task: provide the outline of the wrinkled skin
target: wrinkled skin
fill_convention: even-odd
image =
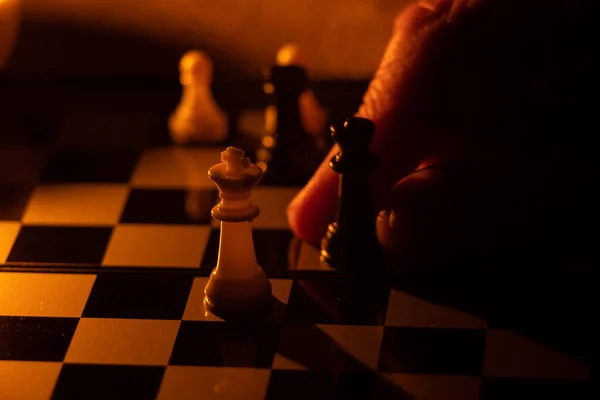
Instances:
[[[407,261],[425,264],[433,254],[444,254],[461,249],[468,251],[489,249],[508,224],[526,240],[532,219],[540,226],[537,215],[523,218],[523,207],[541,208],[536,206],[544,195],[544,186],[550,172],[570,162],[553,153],[563,142],[540,140],[537,128],[543,112],[552,114],[553,107],[560,107],[561,97],[555,90],[561,69],[565,72],[560,60],[565,54],[553,35],[560,35],[560,25],[576,21],[577,2],[566,2],[551,9],[542,1],[480,0],[424,0],[410,5],[396,17],[392,35],[379,67],[356,114],[373,120],[377,126],[371,149],[380,159],[380,166],[371,176],[372,199],[377,218],[378,236],[386,251]],[[334,146],[312,178],[288,207],[288,219],[295,234],[309,243],[318,244],[335,212],[338,177],[326,164],[338,148]],[[442,167],[449,164],[457,166],[449,169]],[[519,202],[526,198],[526,206]]]

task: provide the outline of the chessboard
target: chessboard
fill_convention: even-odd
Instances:
[[[246,322],[224,321],[203,308],[203,290],[218,255],[219,227],[209,214],[218,194],[206,171],[219,161],[220,147],[153,147],[141,151],[126,149],[54,149],[4,146],[0,176],[0,306],[0,400],[122,399],[157,400],[216,399],[461,399],[582,399],[588,391],[590,365],[585,359],[568,354],[473,313],[393,287],[375,294],[357,277],[326,268],[319,261],[319,250],[296,239],[288,229],[285,208],[299,188],[258,185],[252,195],[261,212],[253,224],[257,260],[269,276],[280,307],[267,318]],[[344,299],[359,288],[361,302],[346,303]],[[10,169],[11,161],[19,159],[21,167]]]

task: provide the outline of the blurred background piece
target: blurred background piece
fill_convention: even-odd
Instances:
[[[0,0],[0,71],[11,54],[16,40],[21,20],[21,0]]]

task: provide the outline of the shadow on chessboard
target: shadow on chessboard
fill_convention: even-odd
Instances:
[[[374,373],[371,368],[350,354],[340,346],[336,340],[327,334],[317,326],[312,324],[303,324],[302,329],[294,334],[290,332],[280,338],[278,354],[303,366],[309,371],[344,371],[344,374],[334,374],[339,382],[339,390],[344,391],[338,395],[350,398],[367,398],[375,392],[378,398],[385,398],[401,400],[417,400],[417,398],[383,376]],[[362,386],[365,380],[357,380],[361,383],[354,382],[352,378],[353,374],[369,374],[374,381],[371,385]],[[299,341],[297,336],[301,336],[303,341],[310,344],[312,350],[308,353],[303,346],[298,346]],[[327,357],[314,357],[320,354],[327,354]],[[285,305],[281,302],[281,309],[285,309]]]
[[[418,400],[418,398],[407,392],[384,376],[375,372],[372,368],[348,352],[331,336],[316,324],[285,324],[280,328],[285,331],[277,334],[278,342],[277,354],[309,371],[323,372],[324,374],[333,373],[332,379],[336,382],[336,395],[340,398],[376,398],[385,398],[403,400]],[[246,353],[242,350],[248,342],[248,337],[253,337],[256,329],[255,322],[284,322],[287,305],[272,295],[267,311],[263,310],[260,314],[250,314],[236,315],[225,324],[217,324],[212,326],[212,332],[219,341],[223,352],[220,356],[227,358],[229,353],[228,349],[235,349],[235,358]],[[335,310],[324,307],[323,312],[333,318],[340,318],[344,312],[344,307]],[[247,354],[250,359],[260,356],[250,350]],[[313,297],[317,293],[310,293],[310,288],[303,287],[307,294]],[[303,346],[299,343],[310,343],[310,350]],[[214,314],[220,317],[225,317],[225,315]],[[312,299],[318,300],[318,296]]]
[[[436,270],[403,272],[395,275],[392,284],[394,288],[426,301],[454,308],[486,320],[489,328],[507,329],[545,346],[561,352],[590,365],[593,364],[591,348],[595,323],[592,278],[591,268],[556,268],[556,264],[549,263],[547,269],[532,269],[529,262],[523,260],[510,263],[497,263],[493,266],[481,264],[460,268],[447,266],[443,268],[437,266]]]

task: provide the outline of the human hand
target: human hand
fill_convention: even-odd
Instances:
[[[539,0],[525,2],[506,0],[424,0],[408,6],[396,19],[392,36],[379,67],[355,116],[371,119],[377,128],[370,150],[380,159],[379,167],[371,175],[371,195],[375,213],[381,211],[377,223],[380,242],[390,253],[401,253],[411,249],[421,254],[442,253],[441,248],[485,246],[496,239],[497,227],[511,218],[516,218],[517,199],[534,195],[537,180],[541,182],[544,169],[537,154],[532,155],[526,141],[539,141],[527,129],[539,122],[536,112],[551,110],[554,104],[557,75],[555,70],[562,51],[554,37],[560,26],[576,21],[577,4],[569,3],[549,7]],[[288,220],[294,233],[307,242],[317,244],[334,216],[337,205],[338,176],[326,164],[339,149],[334,146],[311,180],[288,206]],[[426,167],[447,164],[463,165],[452,169]],[[566,14],[572,16],[570,22],[561,17]]]
[[[431,40],[442,33],[448,25],[450,20],[471,4],[465,1],[441,1],[420,2],[409,6],[396,19],[393,33],[378,70],[367,91],[356,115],[370,119],[375,123],[377,127],[371,150],[380,158],[380,166],[373,174],[373,200],[376,210],[382,207],[389,189],[396,182],[413,171],[429,158],[435,158],[442,149],[432,144],[428,132],[415,130],[417,123],[408,118],[415,106],[412,102],[418,89],[410,86],[420,85],[417,80],[424,53],[431,51],[427,47]],[[301,238],[312,243],[318,243],[326,230],[327,225],[334,215],[337,204],[337,174],[328,167],[328,160],[339,150],[335,145],[311,180],[288,207],[288,216],[292,230]]]

